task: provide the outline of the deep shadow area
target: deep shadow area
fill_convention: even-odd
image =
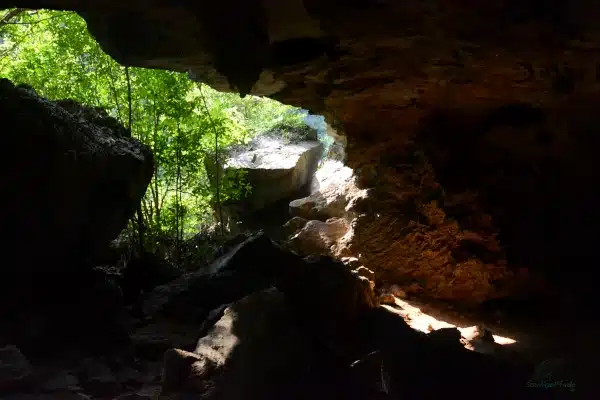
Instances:
[[[600,147],[598,136],[592,134],[593,127],[598,125],[597,111],[589,105],[579,104],[578,112],[558,111],[525,104],[507,104],[497,108],[481,110],[477,112],[461,110],[438,110],[422,121],[418,138],[435,170],[438,179],[446,191],[452,193],[475,192],[484,209],[491,214],[498,230],[500,243],[504,246],[509,264],[514,268],[526,268],[540,273],[564,293],[568,292],[580,301],[587,299],[594,285],[592,266],[596,264],[597,228],[600,223],[600,171],[595,165]],[[447,207],[446,212],[463,224],[464,229],[469,229],[468,223],[458,210]]]
[[[273,43],[271,46],[271,66],[288,66],[312,61],[324,55],[328,57],[336,57],[339,50],[336,49],[336,42],[335,38],[295,38]]]
[[[296,199],[305,197],[311,194],[311,183],[309,183],[290,196],[279,200],[270,204],[264,208],[257,211],[249,212],[240,206],[238,206],[234,203],[225,205],[229,207],[233,206],[237,210],[239,210],[238,219],[239,223],[234,227],[234,231],[249,232],[256,232],[261,230],[271,237],[277,240],[282,240],[286,238],[282,236],[282,227],[290,218],[289,203]]]

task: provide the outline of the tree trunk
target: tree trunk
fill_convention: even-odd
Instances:
[[[141,201],[137,205],[137,210],[136,210],[138,222],[138,242],[141,257],[144,252],[144,226],[143,215],[141,207]],[[132,132],[132,109],[131,86],[131,81],[129,73],[129,67],[125,66],[125,72],[127,81],[128,95],[128,123],[129,131]]]

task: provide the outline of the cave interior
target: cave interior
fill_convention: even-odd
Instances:
[[[104,51],[124,65],[179,71],[218,90],[265,96],[321,114],[347,138],[347,165],[356,171],[362,187],[373,191],[358,230],[363,237],[353,250],[384,282],[404,279],[396,264],[407,262],[404,247],[394,245],[397,235],[372,236],[374,214],[382,215],[387,229],[399,234],[425,204],[434,203],[461,232],[475,232],[489,241],[464,241],[451,253],[450,267],[466,261],[503,267],[510,278],[491,283],[492,289],[471,299],[469,289],[457,292],[420,291],[423,302],[444,302],[473,311],[483,320],[494,320],[497,310],[505,310],[529,330],[546,330],[543,335],[584,352],[591,352],[596,330],[595,290],[596,230],[600,225],[600,138],[598,134],[600,97],[600,3],[596,1],[538,0],[458,1],[322,0],[221,0],[216,2],[80,0],[2,0],[2,7],[43,8],[77,11]],[[444,225],[429,218],[420,221],[430,233],[440,231]],[[438,251],[438,243],[432,240],[418,251]],[[430,169],[425,180],[416,169],[423,162]]]

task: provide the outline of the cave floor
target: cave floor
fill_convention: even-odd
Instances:
[[[420,299],[400,299],[395,297],[395,305],[383,305],[387,308],[402,316],[405,321],[416,330],[427,332],[443,328],[456,327],[467,342],[464,347],[477,351],[488,352],[486,348],[473,348],[471,340],[475,336],[478,326],[485,326],[494,336],[494,340],[512,355],[527,361],[535,363],[551,358],[563,357],[578,360],[587,359],[595,354],[600,354],[600,347],[597,339],[600,335],[600,326],[595,315],[591,314],[587,316],[578,310],[567,310],[557,304],[554,311],[550,311],[552,318],[548,318],[546,314],[542,315],[531,314],[525,319],[521,316],[493,316],[475,311],[462,309],[447,304]]]

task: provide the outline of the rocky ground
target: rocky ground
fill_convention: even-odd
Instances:
[[[0,349],[0,392],[5,399],[156,399],[160,398],[239,399],[341,398],[345,399],[422,398],[435,395],[439,389],[427,384],[427,380],[439,380],[443,392],[477,397],[486,386],[503,385],[494,398],[537,392],[525,388],[536,364],[522,353],[512,351],[510,341],[479,327],[456,329],[423,314],[398,286],[377,292],[364,267],[354,271],[349,266],[324,258],[302,259],[275,245],[264,235],[258,234],[236,245],[204,270],[190,273],[157,288],[143,297],[138,315],[134,318],[130,308],[122,323],[131,338],[127,345],[117,346],[100,354],[78,350],[66,351],[43,358],[30,357],[12,345]],[[47,346],[53,346],[53,338],[47,338]],[[470,376],[468,384],[460,375]]]

